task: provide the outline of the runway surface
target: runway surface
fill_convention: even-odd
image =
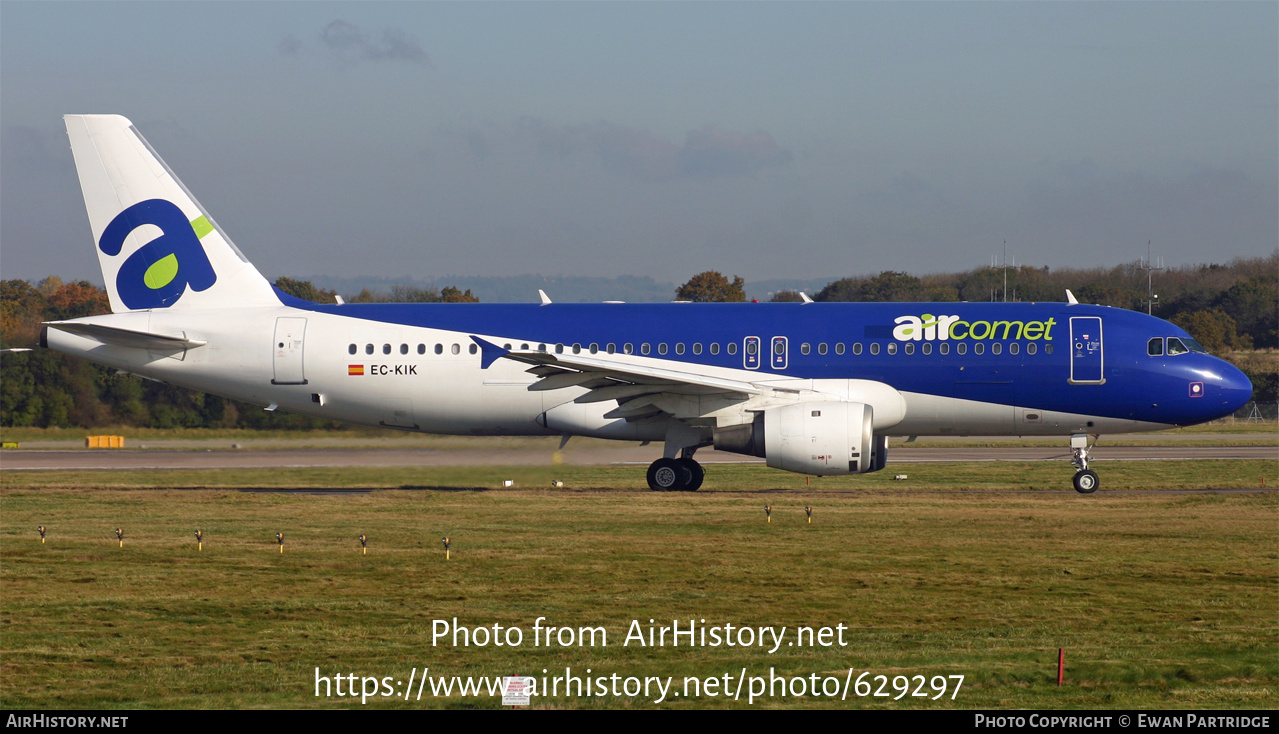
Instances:
[[[6,450],[0,453],[0,471],[280,468],[343,467],[358,466],[381,467],[480,466],[547,466],[556,464],[555,451],[542,448],[502,447],[494,448],[468,447],[439,449],[422,448],[354,449],[327,448],[264,450]],[[940,447],[922,448],[891,446],[888,464],[930,462],[1010,461],[1067,461],[1071,453],[1065,445],[1058,447]],[[1205,446],[1185,447],[1166,446],[1114,447],[1100,446],[1093,449],[1091,459],[1099,461],[1126,461],[1192,459],[1269,459],[1279,461],[1279,448],[1272,446]],[[560,454],[562,463],[574,465],[647,464],[662,455],[660,445],[639,446],[634,444],[590,445],[575,449],[571,444]],[[707,463],[764,463],[762,459],[704,449],[697,453],[698,462]]]

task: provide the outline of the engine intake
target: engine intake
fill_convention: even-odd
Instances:
[[[835,402],[808,402],[770,408],[758,413],[751,424],[714,430],[714,449],[766,458],[768,466],[793,472],[822,476],[873,472],[882,469],[886,462],[886,437],[873,434],[873,408],[863,403]]]

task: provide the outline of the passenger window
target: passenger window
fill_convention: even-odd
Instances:
[[[539,343],[538,348],[538,352],[542,353],[546,353],[547,351],[547,345],[544,343]]]
[[[835,349],[835,353],[838,355],[843,355],[845,352],[845,344],[841,342],[836,344]],[[857,350],[857,353],[860,353],[860,350]]]
[[[903,348],[905,354],[910,355],[914,353],[914,343],[906,343]]]
[[[478,350],[478,346],[473,343],[468,347],[469,354],[473,355],[477,354]]]
[[[734,342],[729,342],[726,346],[726,350],[728,355],[736,355],[737,351],[737,344]]]
[[[781,340],[774,340],[773,346],[773,350],[776,355],[784,355],[786,350],[786,342]]]
[[[659,343],[658,348],[658,353],[661,355],[665,355],[668,350],[666,343]]]
[[[718,355],[720,350],[718,342],[714,342],[709,345],[709,351],[711,355]]]
[[[809,355],[811,350],[809,343],[801,343],[801,354],[805,355]]]
[[[932,346],[931,342],[924,342],[921,346],[921,350],[924,355],[928,355],[931,354]]]
[[[1009,344],[1009,350],[1010,354],[1015,355],[1019,354],[1019,344],[1014,342]]]
[[[616,345],[613,343],[608,343],[606,349],[607,354],[616,354]]]
[[[1183,354],[1189,352],[1189,350],[1178,337],[1169,337],[1167,340],[1167,355],[1172,356]]]
[[[460,344],[454,343],[451,347],[451,352],[454,356],[460,354]]]
[[[374,345],[370,343],[366,344],[365,351],[368,356],[374,354]]]
[[[752,355],[756,354],[758,347],[757,343],[753,341],[749,341],[746,346],[746,352],[748,355]]]
[[[353,343],[349,345],[348,352],[351,355],[355,355],[357,352],[357,345]]]
[[[982,355],[984,352],[984,344],[980,342],[976,342],[973,349],[975,355]]]
[[[863,352],[863,347],[861,343],[854,343],[852,349],[853,355],[860,356]],[[842,349],[838,351],[842,353]]]
[[[425,354],[426,350],[425,344],[419,343],[417,346],[417,354],[421,355]],[[507,348],[509,349],[509,344]]]
[[[1037,348],[1036,344],[1033,342],[1027,344],[1026,350],[1028,355],[1032,355],[1036,354]]]
[[[648,355],[651,351],[649,343],[641,343],[641,354]]]
[[[818,351],[819,355],[826,355],[828,351],[827,343],[819,343],[818,347]]]
[[[939,353],[942,355],[948,355],[950,350],[948,342],[941,342],[939,345]]]
[[[520,346],[521,351],[528,351],[529,349],[529,344],[525,343],[524,343]]]
[[[1002,350],[1002,344],[1000,343],[996,342],[992,344],[991,349],[993,355],[997,355],[1001,354]]]
[[[890,342],[887,346],[887,353],[890,355],[895,355],[897,352],[897,342]]]
[[[675,351],[677,355],[683,355],[685,350],[683,343],[677,343],[675,346]]]
[[[702,354],[702,345],[699,343],[694,343],[692,346],[692,352],[694,355],[698,355]]]
[[[960,342],[956,347],[957,354],[962,355],[966,354],[967,346],[965,342]]]
[[[598,343],[591,343],[588,351],[592,354],[597,354],[599,350]]]
[[[400,354],[404,355],[408,354],[409,350],[408,344],[402,343],[400,346]]]
[[[387,355],[391,354],[391,345],[388,343],[383,345],[382,353]]]
[[[564,350],[564,345],[561,343],[557,343],[555,346],[555,354],[563,354]]]
[[[574,343],[572,346],[572,352],[575,354],[580,354],[581,350],[581,346],[580,343]]]
[[[1044,350],[1045,354],[1053,354],[1053,345],[1050,343],[1046,343],[1044,346]]]
[[[880,351],[880,347],[879,343],[871,343],[869,349],[871,355],[878,355]]]
[[[443,344],[437,343],[434,347],[434,353],[438,355],[443,354]]]
[[[625,343],[623,347],[623,354],[633,354],[634,352],[633,344],[629,343]]]

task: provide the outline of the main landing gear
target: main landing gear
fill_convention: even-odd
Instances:
[[[653,462],[648,469],[647,478],[650,489],[657,491],[696,491],[701,485],[704,478],[704,471],[701,465],[690,457],[662,458]]]
[[[1071,438],[1071,446],[1074,457],[1071,463],[1079,469],[1073,478],[1073,484],[1076,491],[1082,494],[1090,494],[1096,491],[1099,485],[1098,475],[1093,471],[1088,469],[1089,453],[1092,446],[1088,444],[1088,434],[1074,434]]]

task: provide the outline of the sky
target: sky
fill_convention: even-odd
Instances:
[[[626,2],[606,3],[18,2],[0,0],[0,278],[101,279],[61,117],[64,113],[116,113],[129,117],[223,229],[265,276],[324,274],[428,279],[444,275],[648,276],[676,283],[708,268],[753,279],[841,277],[901,269],[918,275],[978,268],[1006,249],[1016,263],[1057,268],[1111,266],[1153,254],[1173,266],[1271,255],[1279,246],[1279,2],[1131,3]]]

